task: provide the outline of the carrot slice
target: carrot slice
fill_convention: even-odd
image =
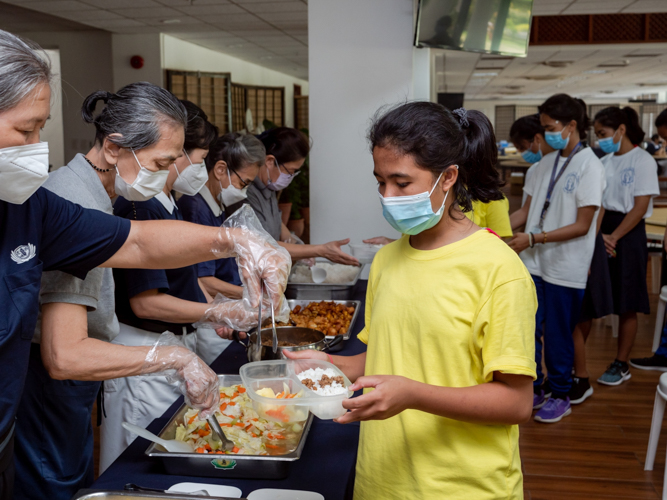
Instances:
[[[241,450],[238,447],[234,446],[234,448],[232,450],[233,453],[237,453]]]
[[[196,453],[205,453],[205,449],[201,447],[200,447],[195,450]]]

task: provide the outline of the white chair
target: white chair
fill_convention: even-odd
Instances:
[[[663,286],[660,292],[659,301],[657,310],[653,344],[652,351],[656,352],[660,344],[663,328],[665,316],[665,311],[667,303],[667,286]]]
[[[663,373],[660,377],[659,384],[657,387],[654,406],[648,446],[644,470],[649,471],[653,471],[654,462],[662,424],[667,397],[667,373]],[[662,500],[667,500],[667,466],[665,472],[665,485],[663,488]]]
[[[660,293],[660,287],[662,260],[662,253],[650,252],[651,265],[651,269],[652,287],[651,293],[655,294]]]
[[[617,338],[618,337],[619,327],[619,319],[618,315],[612,314],[611,315],[607,315],[605,318],[606,324],[607,326],[611,326],[612,330],[612,334],[613,338]]]

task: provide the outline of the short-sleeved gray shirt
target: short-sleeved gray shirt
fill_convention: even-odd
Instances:
[[[256,213],[263,227],[276,241],[280,241],[282,225],[281,212],[278,207],[276,192],[271,190],[260,180],[258,175],[249,187],[247,193],[247,201]]]
[[[40,293],[40,304],[51,303],[67,303],[85,305],[88,311],[88,337],[111,342],[118,334],[119,327],[115,312],[114,287],[112,269],[96,268],[89,272],[86,278],[82,280],[64,272],[56,271],[43,272]],[[86,208],[99,210],[109,214],[114,214],[111,201],[97,174],[87,162],[82,154],[77,154],[68,164],[51,173],[43,187],[64,198]],[[41,341],[41,312],[32,342],[38,343]]]

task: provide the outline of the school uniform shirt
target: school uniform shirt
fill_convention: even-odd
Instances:
[[[554,187],[543,228],[539,229],[540,216],[544,205],[555,160],[558,158],[557,174],[567,160],[557,150],[543,157],[523,189],[532,198],[525,231],[535,233],[539,242],[542,231],[549,232],[576,222],[578,208],[592,206],[601,207],[604,184],[604,172],[602,164],[590,148],[584,148],[573,157],[565,171]],[[594,217],[589,230],[586,235],[562,242],[549,242],[547,234],[547,244],[538,244],[521,252],[520,256],[530,273],[551,284],[585,290],[590,265],[594,249],[598,211]]]
[[[225,220],[225,213],[213,196],[207,186],[204,186],[199,193],[193,196],[184,195],[177,201],[177,205],[185,221],[213,227],[221,227]],[[238,271],[238,267],[234,258],[224,258],[200,263],[196,265],[197,273],[199,277],[205,277],[212,276],[225,282],[240,286],[242,285]]]
[[[250,205],[257,215],[263,227],[276,241],[280,241],[282,225],[281,212],[278,206],[276,191],[270,190],[260,179],[258,175],[250,185],[247,192],[247,200],[245,203]]]
[[[658,196],[660,192],[657,171],[657,166],[654,158],[640,147],[635,147],[624,155],[607,154],[602,160],[605,170],[606,187],[603,197],[603,207],[607,210],[627,214],[634,206],[634,198],[638,196]],[[653,211],[653,201],[651,197],[644,219],[650,217]]]
[[[130,222],[95,210],[87,210],[63,199],[41,187],[24,203],[20,205],[0,201],[0,432],[0,437],[4,437],[12,427],[23,388],[28,364],[31,341],[35,330],[39,307],[39,295],[42,272],[57,270],[63,271],[84,280],[88,272],[106,261],[117,252],[126,241],[130,231]]]
[[[532,164],[528,169],[525,174],[524,181],[524,188],[523,190],[521,206],[525,204],[528,195],[525,191],[525,186],[527,185],[539,162]]]
[[[513,234],[509,217],[509,202],[505,196],[500,200],[495,200],[488,203],[483,203],[475,200],[472,204],[472,211],[464,213],[473,223],[483,228],[489,228],[502,238],[511,237]]]
[[[365,326],[358,338],[368,346],[365,375],[394,375],[441,387],[469,387],[491,382],[495,372],[522,375],[535,380],[534,335],[537,301],[533,281],[518,256],[499,238],[484,229],[459,241],[434,250],[424,251],[413,248],[408,235],[386,246],[377,253],[371,267],[366,301]],[[356,471],[354,498],[360,500],[420,498],[426,500],[457,499],[494,500],[524,498],[518,442],[518,425],[485,425],[460,421],[416,410],[406,410],[386,420],[362,422]]]
[[[154,332],[169,330],[176,334],[180,334],[184,326],[192,330],[190,325],[176,324],[155,320],[145,320],[137,317],[131,308],[129,299],[148,290],[156,289],[160,292],[185,300],[196,302],[205,303],[206,298],[199,284],[196,267],[193,265],[177,269],[158,270],[136,269],[114,269],[114,276],[116,284],[116,312],[120,322],[137,328]],[[181,213],[176,206],[172,197],[161,193],[149,200],[141,202],[130,202],[119,196],[114,205],[115,213],[120,217],[135,220],[183,220]]]

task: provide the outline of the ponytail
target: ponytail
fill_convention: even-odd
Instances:
[[[113,94],[106,91],[99,90],[94,92],[87,97],[85,99],[82,106],[81,112],[83,119],[86,123],[95,123],[95,117],[94,115],[96,106],[98,101],[102,100],[106,105]]]
[[[549,98],[541,105],[537,108],[540,114],[544,114],[555,120],[559,121],[565,125],[572,121],[577,122],[577,128],[581,141],[587,138],[587,130],[590,126],[590,121],[586,112],[587,107],[584,101],[580,99],[574,98],[566,94],[555,94]]]
[[[595,121],[599,123],[603,126],[617,130],[622,123],[626,128],[626,135],[633,145],[637,145],[641,143],[644,138],[645,134],[639,123],[639,118],[637,112],[633,109],[629,107],[621,108],[613,106],[605,108],[596,114]]]
[[[500,189],[503,184],[495,167],[497,162],[497,151],[493,128],[487,117],[482,112],[460,108],[452,113],[440,104],[419,101],[403,104],[386,111],[382,108],[376,115],[368,134],[372,152],[376,147],[385,148],[392,148],[401,154],[411,156],[418,166],[432,172],[436,177],[452,165],[459,165],[458,178],[453,188],[453,193],[460,208],[465,212],[472,211],[472,201],[488,202],[502,199],[503,195]]]

